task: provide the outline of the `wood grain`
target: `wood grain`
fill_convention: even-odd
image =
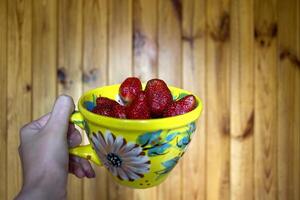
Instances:
[[[7,115],[6,117],[7,111],[7,55],[7,18],[7,1],[1,0],[0,3],[0,76],[1,84],[0,93],[2,94],[0,97],[0,111],[1,109],[0,116],[0,157],[1,161],[0,168],[0,199],[6,199],[7,197],[7,165],[6,167],[7,159]]]
[[[297,52],[299,47],[295,44],[295,42],[299,36],[299,32],[297,32],[297,26],[299,26],[299,22],[297,18],[297,8],[297,4],[300,1],[291,0],[287,1],[278,1],[278,44],[279,48],[278,71],[278,177],[279,199],[288,199],[295,200],[300,198],[299,193],[299,162],[299,145],[297,145],[297,140],[299,144],[299,135],[300,131],[299,126],[299,117],[297,120],[297,116],[300,110],[296,102],[300,103],[299,94],[299,81],[297,85],[297,78],[300,72],[299,67],[295,61],[299,59]]]
[[[231,37],[230,28],[231,17],[229,11],[230,1],[218,0],[207,1],[206,7],[207,27],[208,34],[206,46],[206,107],[207,116],[206,123],[208,133],[207,136],[207,143],[206,148],[207,152],[206,181],[207,186],[206,197],[208,199],[221,199],[225,200],[230,198],[230,193],[229,189],[230,181],[230,160],[229,155],[230,149],[229,147],[230,143],[229,139],[230,131],[230,92],[229,88],[230,72],[230,41]]]
[[[68,188],[68,199],[94,199],[175,200],[179,199],[190,200],[220,199],[245,200],[259,199],[300,200],[300,20],[300,0],[294,0],[209,0],[41,0],[0,0],[0,78],[1,82],[0,115],[0,199],[13,199],[20,189],[22,181],[20,162],[17,149],[19,144],[19,131],[22,126],[50,110],[56,95],[64,93],[73,97],[76,104],[81,94],[87,90],[109,84],[119,83],[129,76],[139,76],[143,82],[155,77],[163,79],[170,85],[178,86],[191,91],[200,97],[204,103],[204,109],[201,117],[197,123],[197,130],[186,153],[164,183],[157,187],[144,190],[135,190],[121,186],[113,182],[104,168],[95,167],[97,178],[81,180],[70,174]],[[88,142],[85,136],[83,144]]]
[[[19,134],[19,129],[25,124],[31,121],[32,117],[32,111],[31,107],[32,99],[32,63],[31,59],[32,35],[32,24],[31,20],[32,16],[32,6],[29,0],[20,1],[12,0],[8,2],[8,31],[7,62],[7,92],[7,130],[10,132],[7,135],[7,160],[6,164],[7,170],[7,199],[12,199],[19,192],[21,185],[21,172],[20,161],[18,156]]]
[[[107,4],[107,0],[94,0],[90,1],[83,1],[83,70],[82,78],[83,86],[83,90],[84,92],[94,88],[100,87],[108,83],[107,70],[107,55],[108,57],[107,48],[107,43],[108,38],[107,33],[108,21]],[[104,168],[93,165],[96,175],[96,179],[85,179],[84,182],[83,195],[83,199],[107,199],[107,173]],[[84,143],[88,143],[88,140],[85,134],[83,134]]]
[[[201,97],[204,105],[206,104],[205,91],[205,56],[206,32],[205,26],[206,22],[205,9],[205,1],[195,1],[189,0],[183,2],[182,13],[183,18],[182,23],[182,34],[181,38],[182,42],[182,60],[183,82],[183,87]],[[205,122],[206,110],[204,109],[201,119],[197,123],[197,128],[192,141],[182,160],[182,191],[183,199],[189,200],[190,199],[201,200],[205,199],[206,185],[206,131]]]
[[[158,23],[158,47],[159,45],[158,54],[158,74],[159,78],[165,80],[167,84],[175,86],[181,87],[182,82],[182,78],[181,35],[182,7],[181,1],[158,1],[158,16],[159,14]],[[166,181],[161,184],[158,188],[158,200],[170,199],[174,200],[182,198],[182,162],[179,161],[175,168],[171,171]]]
[[[255,137],[255,152],[254,156],[255,168],[255,199],[260,200],[276,199],[278,190],[277,177],[277,142],[278,130],[277,125],[278,121],[277,116],[277,54],[277,30],[278,28],[276,7],[277,9],[277,2],[272,0],[264,1],[254,0],[254,31],[255,43],[254,47],[255,83],[255,117],[254,121],[255,125]]]
[[[294,165],[293,169],[294,179],[294,183],[292,184],[295,184],[293,192],[292,190],[287,191],[293,193],[293,197],[296,199],[300,199],[300,189],[299,191],[300,185],[300,112],[294,112],[294,115],[295,123],[293,124],[294,128],[293,132],[294,130],[295,136],[294,134],[295,139],[291,145],[293,145],[294,151],[295,152],[293,160],[296,161],[292,164]],[[298,67],[298,71],[296,76],[295,85],[296,87],[295,92],[294,101],[295,111],[300,110],[300,74],[299,65],[297,65]],[[296,55],[298,62],[300,59],[300,3],[298,0],[297,3],[297,20],[296,18],[297,24],[297,30],[296,28],[297,34],[296,44],[297,46],[297,51]]]
[[[109,20],[108,39],[109,37],[108,46],[108,50],[109,80],[109,84],[117,83],[121,83],[125,78],[132,75],[132,0],[110,0],[108,6]],[[111,176],[108,176],[108,181],[107,185],[108,189],[108,199],[114,200],[121,199],[133,199],[133,190],[127,187],[119,185],[113,181]]]
[[[47,0],[43,1],[37,0],[32,1],[33,8],[32,13],[32,74],[32,104],[33,118],[36,119],[45,114],[51,111],[52,106],[56,96],[56,87],[47,87],[50,85],[56,85],[57,46],[57,17],[56,17],[58,13],[56,1]]]
[[[157,0],[135,0],[133,6],[133,67],[133,71],[134,75],[140,78],[142,82],[146,82],[148,80],[152,78],[157,77],[158,67],[158,57],[157,53],[158,47],[158,26],[157,22],[158,12],[158,4]]]
[[[147,80],[157,77],[158,66],[157,65],[158,59],[157,48],[158,40],[157,35],[158,31],[157,20],[158,13],[157,0],[134,0],[133,3],[133,61],[133,75],[140,78],[142,82],[147,82]],[[141,190],[133,190],[133,196],[135,200],[151,200],[156,199],[157,191],[157,187]]]
[[[132,75],[132,0],[110,0],[108,5],[109,5],[108,11],[109,15],[109,34],[108,39],[109,37],[108,50],[109,56],[108,60],[109,68],[109,83],[111,84],[116,83],[120,83],[128,76]]]
[[[75,102],[77,102],[82,93],[82,26],[82,22],[83,18],[82,13],[82,0],[61,0],[58,5],[59,9],[59,14],[58,51],[58,67],[57,71],[58,91],[59,94],[66,94],[72,96]],[[68,182],[68,198],[73,200],[82,199],[83,193],[83,186],[82,181],[73,175],[70,175]]]
[[[250,200],[254,199],[254,186],[253,179],[254,171],[253,159],[254,151],[253,147],[254,129],[254,120],[255,116],[254,109],[254,65],[253,60],[254,56],[253,47],[253,0],[233,0],[231,6],[231,75],[230,108],[231,117],[230,124],[230,129],[231,135],[230,146],[230,195],[231,199],[236,200],[242,199],[246,200]]]
[[[181,55],[181,29],[182,11],[182,7],[181,2],[176,0],[177,1],[158,1],[158,17],[159,15],[158,22],[158,47],[159,45],[158,54],[158,67],[159,65],[158,73],[159,77],[165,80],[168,84],[176,86],[180,86],[182,82],[180,74],[182,73],[182,69],[181,62],[182,62]]]

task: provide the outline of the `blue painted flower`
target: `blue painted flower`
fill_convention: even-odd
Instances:
[[[92,111],[95,106],[93,102],[91,101],[84,101],[84,106],[87,110]]]
[[[167,149],[168,149],[172,146],[168,143],[175,138],[178,133],[175,133],[167,135],[162,135],[163,130],[157,130],[159,131],[149,132],[148,132],[142,135],[137,138],[137,143],[141,145],[141,148],[142,146],[144,150],[148,150],[148,156],[152,156],[163,155],[167,153]]]

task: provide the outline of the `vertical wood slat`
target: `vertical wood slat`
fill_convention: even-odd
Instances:
[[[84,92],[94,88],[100,87],[108,84],[107,69],[107,23],[108,19],[107,4],[107,0],[92,0],[90,1],[83,1],[83,75],[82,79],[83,83],[83,90]],[[107,199],[107,173],[104,168],[93,165],[96,175],[96,179],[84,179],[83,198],[88,200],[93,199]],[[88,143],[87,138],[85,134],[84,135],[85,143]]]
[[[277,19],[276,6],[277,2],[273,0],[264,1],[254,0],[254,31],[255,43],[254,48],[255,80],[255,137],[254,135],[255,149],[254,159],[255,165],[255,199],[260,200],[276,199],[278,190],[277,185],[277,138],[278,134],[277,123]]]
[[[230,130],[230,93],[229,89],[230,71],[230,21],[231,17],[229,11],[230,2],[226,0],[213,0],[211,1],[207,1],[206,10],[208,36],[206,46],[206,107],[207,117],[206,121],[207,131],[207,143],[206,148],[207,152],[206,179],[207,188],[206,195],[206,199],[221,199],[225,200],[230,198],[229,190],[230,180],[230,158],[229,160],[230,144],[229,138]]]
[[[110,0],[108,6],[109,19],[108,30],[109,36],[109,41],[108,45],[109,45],[108,51],[109,59],[108,57],[109,73],[109,84],[117,83],[121,83],[126,77],[132,75],[132,0]]]
[[[206,105],[205,98],[205,45],[206,35],[205,26],[206,22],[205,9],[205,1],[194,0],[194,1],[189,0],[187,1],[183,1],[182,16],[183,14],[182,27],[182,51],[183,85],[182,87],[196,94],[203,100],[203,104]],[[206,177],[205,173],[206,169],[205,167],[206,155],[206,142],[205,119],[206,112],[205,107],[197,123],[197,128],[190,145],[187,151],[182,158],[183,165],[182,182],[182,186],[181,190],[183,194],[183,199],[190,200],[190,199],[205,200],[205,195],[206,184],[205,181]]]
[[[33,6],[32,11],[32,67],[33,74],[32,77],[32,106],[33,118],[36,119],[45,114],[51,111],[52,106],[56,96],[56,78],[57,52],[57,19],[56,17],[58,13],[57,8],[57,2],[49,0],[43,1],[37,0],[33,0],[32,3]]]
[[[0,99],[1,114],[0,135],[0,151],[1,161],[8,159],[6,163],[0,165],[0,199],[12,199],[19,190],[21,182],[20,165],[17,150],[19,139],[18,132],[21,126],[31,120],[31,116],[36,117],[49,111],[56,93],[55,78],[55,68],[58,57],[59,69],[58,77],[59,91],[70,94],[77,101],[82,89],[87,90],[104,84],[120,82],[127,76],[132,75],[131,46],[134,45],[133,72],[144,81],[158,75],[170,84],[181,86],[194,92],[205,100],[205,110],[198,124],[198,130],[184,158],[184,164],[180,164],[155,194],[155,188],[145,192],[128,190],[113,184],[106,184],[102,173],[103,169],[97,169],[98,177],[93,183],[86,179],[84,186],[75,177],[69,187],[69,199],[95,199],[101,197],[105,199],[130,198],[139,199],[143,198],[160,199],[170,198],[179,199],[227,199],[229,190],[229,165],[231,174],[230,181],[231,199],[299,199],[299,174],[300,146],[299,129],[300,75],[299,71],[300,43],[300,1],[290,0],[288,2],[271,0],[266,2],[256,0],[252,9],[252,1],[231,0],[219,1],[133,1],[134,15],[131,19],[131,1],[115,0],[102,7],[102,0],[84,1],[83,8],[80,1],[58,1],[60,12],[56,10],[56,1],[16,0],[0,0],[0,68],[1,90],[3,95]],[[227,14],[230,6],[231,27],[230,48],[226,39]],[[231,101],[230,144],[228,136],[229,114],[229,96]],[[105,12],[111,13],[109,26],[105,29]],[[131,41],[131,22],[134,22],[134,42]],[[202,27],[207,28],[208,38],[202,38]],[[277,11],[278,13],[278,46],[276,36]],[[252,120],[254,120],[254,139],[251,134]],[[205,13],[202,9],[207,9],[207,27],[205,23]],[[228,61],[229,55],[231,60],[230,80]],[[251,18],[255,19],[255,33],[253,30]],[[106,72],[105,64],[113,66]],[[152,18],[152,11],[159,12]],[[109,43],[105,44],[105,37],[109,38]],[[147,41],[143,43],[143,38],[146,34]],[[154,45],[159,38],[159,47]],[[193,3],[195,11],[190,11]],[[183,80],[179,77],[182,70]],[[58,18],[60,25],[56,29]],[[55,34],[59,30],[59,39]],[[108,44],[110,51],[105,51]],[[196,30],[200,30],[200,38]],[[192,17],[194,22],[191,30]],[[145,34],[135,34],[140,31]],[[255,57],[252,61],[252,53]]]
[[[8,18],[7,17],[7,0],[0,0],[0,77],[1,83],[0,94],[1,92],[0,101],[0,156],[1,160],[0,167],[0,178],[1,182],[0,185],[0,199],[7,199],[7,167],[6,165],[7,161],[6,157],[7,151],[7,119],[6,121],[7,113],[7,76],[7,22]]]
[[[146,82],[148,80],[152,78],[157,77],[158,68],[157,64],[158,60],[157,49],[158,51],[157,40],[157,31],[158,9],[158,4],[157,0],[135,0],[133,6],[133,64],[134,68],[133,69],[134,75],[140,78],[142,82]]]
[[[182,6],[180,1],[158,1],[158,67],[159,65],[158,73],[159,77],[166,81],[169,85],[180,86],[182,81],[180,76],[181,72],[181,30],[182,10]]]
[[[294,146],[295,150],[294,158],[293,158],[295,161],[294,165],[295,165],[293,170],[295,171],[293,173],[295,177],[294,181],[295,187],[295,188],[300,188],[300,133],[300,112],[295,112],[294,115],[295,123],[293,124],[294,128],[295,138],[292,145]],[[298,61],[298,70],[295,82],[296,87],[295,92],[294,100],[295,110],[300,110],[300,70],[300,66]],[[300,3],[298,0],[297,2],[297,19],[296,17],[297,25],[297,30],[296,28],[297,34],[296,42],[297,48],[296,57],[299,62],[300,58]],[[300,199],[300,191],[299,189],[295,189],[293,192],[294,195],[293,195],[295,199]]]
[[[165,80],[167,84],[175,86],[180,87],[182,82],[182,75],[181,66],[182,62],[181,55],[181,31],[182,9],[181,1],[158,1],[158,65],[158,74],[159,78]],[[174,200],[182,198],[182,193],[181,188],[182,184],[181,179],[182,165],[182,161],[179,161],[175,168],[171,171],[166,181],[161,184],[158,188],[158,199],[172,199]]]
[[[299,96],[299,81],[297,82],[297,75],[299,77],[300,70],[295,62],[295,59],[299,58],[297,53],[299,46],[295,45],[300,33],[296,31],[299,24],[299,18],[297,21],[297,11],[299,12],[296,0],[290,0],[288,1],[278,1],[278,41],[279,51],[278,80],[278,163],[278,185],[279,193],[278,197],[282,200],[286,199],[295,200],[300,198],[299,191],[300,186],[299,181],[299,135],[300,131],[299,126],[300,120],[297,121],[297,115],[300,111],[299,106],[297,110],[297,105],[300,101]],[[293,143],[298,141],[298,145]]]
[[[133,75],[140,78],[142,82],[146,82],[150,79],[154,78],[158,76],[157,72],[158,68],[157,63],[158,59],[157,54],[157,16],[158,12],[157,8],[157,0],[137,0],[133,2],[133,67]],[[156,186],[151,188],[142,190],[134,190],[133,194],[134,200],[151,200],[156,199],[157,191]]]
[[[120,83],[127,77],[132,75],[132,0],[110,0],[108,4],[108,13],[109,17],[108,22],[108,62],[109,70],[108,75],[109,79],[108,84]],[[112,180],[112,177],[108,176],[107,182],[108,192],[108,199],[114,200],[121,199],[133,199],[133,193],[132,189],[119,185]]]
[[[294,130],[296,134],[296,137],[293,144],[292,144],[295,148],[294,160],[296,161],[295,165],[294,170],[295,177],[300,177],[300,133],[299,135],[300,129],[300,112],[295,112],[295,117]],[[297,3],[297,37],[296,41],[297,47],[297,54],[298,62],[300,59],[300,3],[298,0]],[[295,110],[300,110],[300,70],[298,70],[295,83],[296,87],[295,97],[294,105],[295,103]],[[300,199],[300,190],[295,190],[293,191],[295,199]],[[295,178],[295,188],[300,188],[300,178]],[[298,69],[299,67],[299,61],[298,63]]]
[[[7,134],[7,199],[12,199],[19,192],[21,185],[21,169],[18,155],[19,133],[21,126],[31,121],[31,105],[32,101],[31,96],[32,95],[31,88],[31,74],[32,70],[31,65],[32,65],[31,58],[31,48],[32,40],[31,42],[32,25],[31,21],[32,15],[32,5],[30,0],[18,1],[12,0],[8,2],[8,32],[7,71],[8,75],[7,90],[8,90],[7,97],[7,130],[9,130],[9,134]]]
[[[241,0],[233,0],[231,7],[231,95],[231,121],[230,125],[231,129],[230,172],[230,180],[231,200],[237,200],[241,199],[248,200],[254,199],[253,177],[254,173],[253,157],[254,153],[253,149],[254,121],[255,116],[254,109],[254,84],[253,41],[253,1],[249,0],[245,1]]]
[[[58,68],[57,72],[58,78],[58,90],[59,94],[65,93],[73,97],[74,101],[77,102],[82,93],[82,0],[60,0],[58,5],[59,9],[59,22],[58,43]],[[73,175],[70,175],[68,182],[68,199],[76,200],[77,199],[82,199],[83,194],[82,187],[82,181]]]

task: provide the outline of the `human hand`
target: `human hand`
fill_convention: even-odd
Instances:
[[[56,101],[51,112],[36,120],[24,126],[20,132],[20,139],[21,143],[19,148],[19,152],[21,160],[23,173],[23,185],[21,190],[16,199],[64,199],[66,196],[66,188],[68,171],[75,174],[78,178],[86,177],[91,178],[96,176],[90,164],[87,160],[78,157],[70,156],[69,159],[68,146],[73,147],[79,145],[81,142],[81,137],[79,132],[75,128],[73,124],[69,124],[69,118],[74,109],[73,99],[68,96],[60,96]]]

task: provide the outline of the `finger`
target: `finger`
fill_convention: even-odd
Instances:
[[[51,133],[57,133],[61,132],[66,133],[68,129],[69,123],[69,118],[71,114],[74,110],[74,103],[71,97],[64,95],[58,97],[53,107],[51,116],[46,126],[52,130]],[[63,137],[66,137],[62,134],[57,134],[60,135]]]
[[[21,128],[21,131],[26,132],[31,132],[36,130],[39,131],[44,125],[45,127],[45,125],[50,117],[51,113],[48,113],[44,115],[38,119],[35,120],[25,125]]]
[[[83,170],[79,164],[77,163],[70,163],[69,166],[69,172],[75,175],[79,178],[82,178],[86,176]]]
[[[81,167],[83,170],[85,174],[88,178],[93,178],[95,177],[95,173],[89,161],[85,159],[81,158],[80,159],[80,163]]]
[[[76,128],[72,129],[74,128],[69,128],[67,135],[67,138],[69,147],[74,147],[80,145],[80,144],[82,140],[82,138],[80,133]]]
[[[74,174],[75,175],[79,178],[82,178],[86,176],[85,173],[80,164],[79,161],[80,158],[75,156],[70,156],[69,165],[69,172]]]
[[[47,122],[50,116],[50,113],[44,115],[38,119],[33,121],[32,122],[25,125],[21,128],[20,133],[20,137],[21,141],[25,141],[26,139],[24,138],[26,138],[30,139],[31,137],[32,136],[39,132],[44,126]]]
[[[74,124],[73,123],[69,123],[68,128],[68,132],[72,132],[76,129]]]
[[[51,115],[51,113],[48,113],[38,119],[33,122],[36,122],[40,128],[43,128],[45,126],[49,119]]]

